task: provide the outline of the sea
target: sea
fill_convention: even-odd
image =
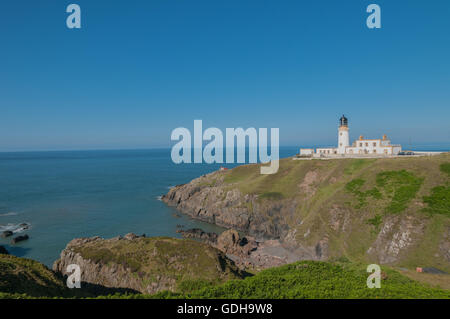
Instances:
[[[199,176],[218,170],[221,166],[231,168],[237,164],[174,164],[171,159],[171,149],[151,149],[145,150],[60,151],[32,152],[8,152],[0,153],[0,232],[10,230],[15,233],[12,237],[0,238],[0,245],[4,246],[11,254],[40,261],[50,267],[68,243],[75,238],[96,236],[110,238],[132,232],[140,235],[181,237],[176,231],[181,227],[185,229],[198,227],[208,231],[223,232],[220,227],[194,220],[180,213],[160,200],[161,195],[165,194],[175,185],[186,183]],[[283,147],[279,149],[281,158],[295,155],[299,150],[294,147]],[[11,238],[26,234],[30,236],[28,240],[11,245]]]

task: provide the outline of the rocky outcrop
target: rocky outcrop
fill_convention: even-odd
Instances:
[[[2,246],[0,246],[0,254],[8,255],[9,253],[6,248],[5,248]]]
[[[218,250],[208,245],[196,241],[162,237],[148,238],[128,233],[128,235],[105,240],[99,237],[73,239],[62,252],[60,258],[53,264],[53,269],[63,275],[67,275],[67,267],[72,264],[80,266],[82,283],[106,287],[123,288],[144,293],[153,293],[164,290],[176,291],[179,284],[185,281],[201,279],[207,281],[221,282],[230,279],[241,278],[242,274],[230,259]]]
[[[177,231],[185,238],[193,238],[201,241],[223,252],[229,258],[234,261],[236,265],[242,269],[260,270],[281,265],[299,260],[302,255],[297,251],[293,251],[289,245],[286,245],[279,240],[267,240],[259,241],[250,236],[243,236],[237,231],[233,229],[226,230],[219,235],[215,233],[205,232],[200,229],[196,228],[181,231]],[[314,257],[308,259],[315,259]]]
[[[417,242],[417,238],[423,235],[425,224],[412,216],[407,215],[402,218],[398,216],[391,216],[387,217],[378,235],[376,240],[368,250],[367,253],[374,256],[382,263],[393,263],[399,260],[401,257],[413,243]]]
[[[22,236],[18,236],[12,239],[11,243],[13,244],[17,244],[16,243],[24,241],[29,239],[29,236],[27,235],[20,235]]]
[[[243,194],[237,189],[232,189],[228,190],[223,184],[223,176],[216,176],[215,182],[213,186],[205,186],[204,183],[209,181],[211,173],[196,179],[187,184],[175,186],[167,194],[162,196],[162,200],[168,204],[175,207],[184,213],[194,218],[228,228],[233,228],[247,233],[258,238],[274,239],[283,237],[288,230],[287,220],[295,211],[296,205],[296,201],[289,200],[273,201],[258,201],[258,195]]]

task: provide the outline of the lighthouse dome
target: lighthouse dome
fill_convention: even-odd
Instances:
[[[347,127],[348,125],[348,120],[343,114],[342,117],[340,119],[340,126],[343,126]]]

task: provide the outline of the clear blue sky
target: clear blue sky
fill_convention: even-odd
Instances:
[[[23,150],[171,147],[170,134],[175,127],[184,126],[192,129],[194,119],[202,119],[204,127],[279,127],[281,145],[336,144],[338,118],[343,113],[349,118],[351,139],[360,135],[378,137],[385,133],[395,142],[432,143],[450,143],[450,0],[371,0],[264,1],[260,0],[159,0],[137,1],[48,0],[30,1],[2,1],[0,14],[0,151]],[[380,4],[382,11],[382,30],[369,30],[366,26],[366,6],[371,3]],[[78,3],[82,10],[82,30],[71,30],[66,27],[66,5]]]

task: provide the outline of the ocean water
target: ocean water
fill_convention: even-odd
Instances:
[[[0,243],[13,255],[34,259],[51,266],[67,243],[74,238],[96,236],[108,238],[132,232],[149,236],[165,236],[180,237],[176,232],[177,225],[182,225],[186,228],[200,227],[208,231],[222,231],[219,227],[194,220],[180,214],[160,201],[158,197],[168,192],[171,186],[188,182],[192,179],[220,168],[221,164],[174,164],[170,157],[170,149],[151,150],[91,151],[20,152],[14,153],[0,153],[0,231],[11,230],[15,232],[14,236],[27,233],[31,239],[14,245],[10,244],[12,237],[4,239],[0,237]],[[280,148],[280,157],[292,156],[298,152],[296,148]],[[22,223],[29,224],[29,229],[23,229]],[[236,166],[227,164],[222,166],[231,167]]]

